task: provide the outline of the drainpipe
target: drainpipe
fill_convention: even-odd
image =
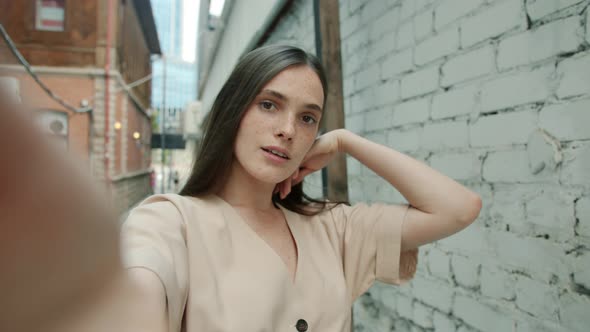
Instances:
[[[113,20],[114,0],[108,0],[107,13],[107,26],[105,62],[104,68],[105,74],[105,93],[104,100],[105,120],[104,137],[105,141],[104,152],[104,172],[107,185],[110,191],[112,183],[109,171],[110,160],[109,153],[109,143],[110,139],[109,135],[110,99],[109,82],[110,84],[111,55],[111,50],[113,35]]]

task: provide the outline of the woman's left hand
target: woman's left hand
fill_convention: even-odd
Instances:
[[[329,132],[318,137],[304,158],[298,169],[290,177],[278,184],[275,190],[276,191],[280,192],[281,199],[287,196],[291,190],[291,187],[303,181],[304,177],[325,167],[337,153],[341,151],[340,136],[346,130],[342,129],[338,129]]]

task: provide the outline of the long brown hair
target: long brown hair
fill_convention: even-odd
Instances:
[[[308,66],[319,76],[324,92],[324,106],[327,89],[327,84],[325,74],[320,61],[314,56],[297,47],[282,45],[271,45],[256,49],[244,55],[238,63],[221,89],[214,102],[206,121],[202,142],[196,153],[196,159],[189,178],[179,194],[189,196],[195,196],[212,193],[220,189],[228,177],[234,158],[234,145],[240,123],[245,112],[263,87],[273,78],[282,71],[291,66],[304,65]],[[275,205],[279,204],[292,211],[306,215],[314,215],[326,208],[326,202],[314,199],[305,194],[303,190],[303,182],[293,186],[289,195],[281,200],[278,194],[273,195],[272,200]]]

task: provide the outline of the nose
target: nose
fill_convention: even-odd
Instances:
[[[280,122],[277,127],[277,133],[276,135],[281,138],[287,140],[292,140],[294,136],[296,131],[295,126],[295,119],[293,116],[289,115],[280,120]]]

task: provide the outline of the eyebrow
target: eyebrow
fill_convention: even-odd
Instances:
[[[288,101],[288,97],[274,90],[269,89],[265,89],[263,90],[262,90],[261,94],[265,94],[263,93],[269,94],[285,102]],[[309,103],[311,104],[305,104],[304,107],[310,109],[318,111],[318,112],[322,112],[322,108],[318,105],[314,103]]]

